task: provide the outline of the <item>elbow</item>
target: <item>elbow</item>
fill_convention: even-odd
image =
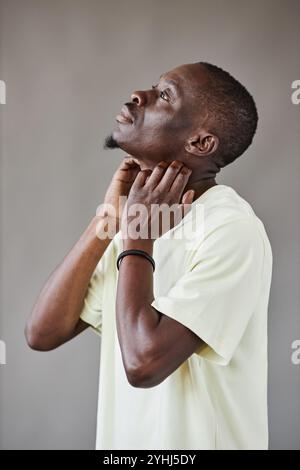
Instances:
[[[125,348],[120,342],[123,364],[128,383],[135,388],[151,388],[157,386],[166,378],[165,372],[165,358],[161,356],[160,352],[161,348],[157,343],[148,338],[144,338],[139,344],[133,344],[133,342]]]
[[[137,369],[139,370],[130,371],[126,371],[127,379],[129,383],[132,387],[139,388],[150,388],[156,386],[154,385],[158,385],[152,376],[147,375],[143,370]]]
[[[26,326],[24,332],[27,344],[28,345],[30,349],[37,351],[44,351],[43,343],[41,341],[38,335],[33,332],[30,328],[31,327]]]
[[[125,367],[126,376],[128,381],[130,385],[136,388],[151,388],[160,384],[163,380],[160,374],[158,374],[151,363],[142,363],[137,366],[129,367]]]
[[[36,329],[28,324],[26,324],[24,332],[25,337],[27,344],[32,350],[39,351],[49,351],[53,349],[54,349],[54,347],[49,345],[45,340],[36,330]]]

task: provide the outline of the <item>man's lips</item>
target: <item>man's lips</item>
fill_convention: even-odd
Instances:
[[[133,116],[132,115],[129,111],[126,105],[123,105],[123,106],[120,112],[116,117],[117,122],[125,124],[133,124],[134,120]]]

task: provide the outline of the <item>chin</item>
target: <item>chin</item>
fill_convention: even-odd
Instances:
[[[116,128],[111,135],[113,141],[117,143],[118,148],[124,151],[126,155],[130,155],[138,160],[141,164],[141,169],[153,168],[155,164],[157,159],[153,158],[151,152],[148,151],[148,148],[143,148],[141,153],[142,142],[140,148],[137,148],[137,141],[136,136],[130,136],[129,133],[127,135],[126,131],[122,132],[122,129]]]
[[[125,137],[117,130],[116,130],[112,133],[112,137],[113,141],[117,143],[118,148],[131,155],[134,155],[136,152],[136,150],[132,144],[130,140],[129,141],[123,138]]]

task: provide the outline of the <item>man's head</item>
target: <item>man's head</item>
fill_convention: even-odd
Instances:
[[[162,75],[159,81],[148,90],[134,92],[131,96],[131,102],[126,102],[117,118],[117,125],[113,132],[106,140],[105,148],[121,148],[138,159],[145,167],[152,168],[161,160],[171,161],[175,159],[181,160],[191,168],[204,168],[212,175],[241,155],[251,143],[257,127],[257,111],[253,98],[245,88],[227,72],[216,66],[202,62],[180,66]]]

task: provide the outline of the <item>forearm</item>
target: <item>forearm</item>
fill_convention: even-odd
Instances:
[[[138,363],[145,364],[146,361],[151,359],[150,351],[154,351],[153,342],[155,338],[155,332],[160,320],[160,314],[150,305],[154,299],[153,290],[153,269],[151,263],[143,257],[136,255],[130,255],[123,258],[120,265],[116,301],[116,317],[118,336],[123,357],[125,368],[128,371],[132,370],[137,367]],[[124,250],[134,248],[142,249],[152,255],[153,251],[153,241],[149,240],[129,241],[124,240],[123,246]]]
[[[96,229],[98,222],[102,223],[99,218],[94,217],[78,241],[61,263],[54,271],[49,278],[38,297],[26,326],[26,335],[28,343],[33,347],[37,349],[51,349],[67,341],[72,334],[78,322],[82,308],[85,295],[91,277],[98,263],[111,240],[107,238],[100,240],[96,234]]]
[[[178,322],[156,310],[151,304],[154,300],[153,289],[153,269],[151,263],[146,259],[137,255],[130,255],[123,258],[121,262],[118,282],[116,311],[118,335],[124,366],[129,383],[134,386],[146,388],[158,385],[181,365],[203,342],[195,333]],[[124,249],[136,248],[145,250],[152,255],[151,245],[136,242],[125,245]]]

